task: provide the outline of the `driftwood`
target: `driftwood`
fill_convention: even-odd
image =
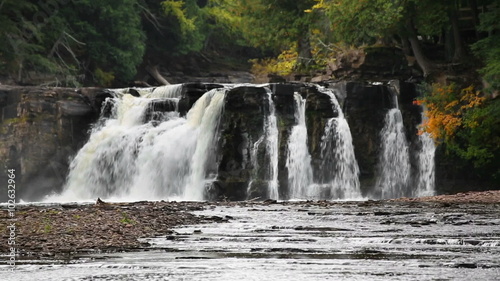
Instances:
[[[146,67],[146,71],[159,83],[163,85],[170,85],[170,84],[160,73],[157,65],[151,66],[153,65],[149,65],[147,66]]]

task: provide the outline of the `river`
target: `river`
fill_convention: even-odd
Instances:
[[[69,261],[55,260],[24,260],[19,262],[14,272],[9,272],[6,265],[0,265],[1,280],[202,280],[206,281],[213,280],[500,280],[500,204],[389,203],[366,201],[362,202],[344,202],[325,204],[320,202],[263,204],[242,203],[231,206],[219,206],[211,205],[196,214],[226,218],[229,222],[187,226],[174,229],[174,233],[166,236],[144,239],[152,247],[138,252],[114,253],[99,253],[80,256]]]

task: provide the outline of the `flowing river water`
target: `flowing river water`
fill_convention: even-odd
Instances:
[[[80,256],[69,261],[53,260],[32,261],[28,260],[21,261],[14,272],[9,272],[4,264],[0,266],[1,280],[224,280],[500,280],[500,204],[393,203],[367,201],[355,202],[324,203],[318,202],[265,204],[261,203],[235,203],[230,206],[207,205],[206,209],[196,214],[226,218],[228,222],[178,227],[170,235],[143,239],[152,245],[143,251],[123,253],[99,253]]]

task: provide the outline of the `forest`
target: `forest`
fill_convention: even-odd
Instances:
[[[197,0],[49,0],[45,1],[1,0],[0,5],[0,80],[4,84],[81,87],[86,86],[115,87],[127,86],[140,78],[137,73],[146,72],[155,78],[155,84],[168,84],[168,76],[162,71],[172,62],[183,62],[186,57],[200,58],[206,61],[222,60],[229,64],[244,65],[256,72],[285,76],[294,73],[319,73],[339,57],[368,47],[389,46],[401,49],[410,64],[415,64],[417,82],[422,89],[422,97],[414,102],[426,106],[427,121],[421,128],[421,132],[429,132],[451,160],[458,159],[457,172],[472,168],[480,178],[493,181],[497,188],[500,184],[500,106],[498,95],[500,88],[500,4],[494,0]]]

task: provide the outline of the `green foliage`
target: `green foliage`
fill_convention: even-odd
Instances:
[[[107,72],[111,72],[124,81],[131,79],[135,74],[137,65],[141,62],[145,47],[144,42],[145,38],[141,28],[141,18],[137,11],[137,0],[101,1],[75,0],[68,3],[61,1],[54,1],[49,4],[42,2],[35,4],[28,1],[18,1],[6,0],[1,2],[0,15],[0,22],[2,26],[2,31],[0,35],[0,71],[5,74],[16,73],[19,80],[30,71],[54,74],[61,79],[74,81],[78,72],[89,74],[99,68]]]
[[[249,61],[252,63],[252,73],[259,76],[267,76],[268,74],[283,75],[288,75],[292,73],[296,66],[296,62],[298,54],[295,50],[286,50],[279,54],[276,59],[272,58],[258,59],[253,59]]]
[[[201,18],[202,16],[204,24],[202,30],[206,37],[204,44],[206,48],[218,49],[228,47],[233,49],[238,46],[242,47],[249,46],[241,31],[242,22],[242,18],[237,10],[239,1],[231,0],[209,0],[207,6],[200,10],[202,11]]]
[[[128,216],[128,214],[124,212],[121,212],[122,218],[120,220],[121,223],[124,224],[136,224],[136,222]]]
[[[498,33],[500,29],[500,23],[498,19],[500,18],[500,5],[497,4],[493,9],[480,15],[480,24],[478,27],[479,31],[488,32],[489,36],[474,43],[472,47],[473,52],[484,61],[485,65],[480,71],[484,78],[491,86],[492,90],[500,90],[500,34]]]
[[[282,0],[277,1],[271,0],[247,0],[245,1],[239,1],[236,7],[235,13],[241,17],[239,24],[244,36],[253,46],[271,49],[275,51],[280,51],[284,49],[288,49],[291,45],[296,43],[298,39],[305,34],[309,33],[310,28],[314,21],[314,16],[310,13],[304,12],[315,4],[313,0],[302,0],[298,1]]]
[[[6,0],[1,2],[0,9],[0,26],[2,27],[0,31],[0,73],[15,73],[17,77],[14,78],[20,79],[23,71],[33,69],[51,73],[55,73],[61,70],[57,64],[52,60],[43,55],[44,49],[42,42],[44,35],[42,31],[41,24],[36,22],[36,18],[32,17],[38,13],[38,6],[28,1],[22,1]]]
[[[45,219],[44,217],[43,224],[43,233],[51,233],[53,229],[52,223],[51,219],[46,217]]]
[[[52,9],[46,10],[45,2],[2,0],[0,6],[0,72],[20,79],[32,71],[40,73],[52,73],[69,85],[85,74],[84,82],[104,86],[121,84],[132,79],[146,52],[145,64],[156,63],[158,57],[166,58],[209,50],[223,52],[248,51],[247,46],[258,48],[268,55],[276,57],[284,52],[297,52],[293,68],[295,72],[306,62],[315,62],[316,66],[308,66],[307,70],[324,67],[339,51],[335,46],[344,44],[348,46],[391,42],[395,38],[405,38],[410,33],[407,23],[412,23],[419,35],[441,35],[450,28],[450,16],[457,8],[468,7],[467,1],[449,0],[445,1],[423,0],[260,0],[111,0],[95,1],[91,0],[51,1]],[[489,35],[472,46],[473,52],[486,63],[481,73],[494,89],[499,89],[500,60],[499,5],[490,0],[480,2],[491,9],[481,15],[479,30]],[[279,69],[293,64],[281,56]]]
[[[99,85],[102,85],[103,87],[107,87],[111,86],[115,78],[115,77],[113,74],[113,73],[103,71],[102,69],[98,68],[94,71],[94,73],[95,79]]]
[[[498,164],[500,161],[500,99],[495,99],[487,102],[484,106],[472,109],[464,115],[464,127],[457,132],[457,140],[449,146],[456,154],[465,159],[471,160],[474,165],[476,172],[486,178],[492,178],[500,182],[500,168]]]
[[[168,27],[166,31],[174,40],[174,45],[171,51],[175,54],[186,54],[192,51],[199,51],[202,49],[205,36],[201,31],[201,27],[203,24],[202,18],[200,16],[201,11],[197,5],[195,0],[169,0],[161,2],[161,3],[167,22]]]
[[[195,18],[189,18],[184,8],[185,4],[184,1],[167,0],[167,1],[162,2],[162,4],[164,11],[167,16],[173,16],[178,20],[180,28],[181,33],[184,34],[196,30]]]
[[[474,90],[472,86],[461,89],[455,85],[443,86],[435,84],[418,103],[423,103],[427,108],[426,115],[428,119],[422,128],[438,141],[443,143],[447,151],[463,159],[471,162],[476,170],[475,173],[484,177],[500,180],[500,169],[498,165],[500,161],[500,99],[485,99],[481,93]]]
[[[352,44],[360,44],[373,42],[373,39],[387,36],[398,32],[400,23],[403,19],[405,7],[402,5],[402,1],[373,0],[375,1],[352,0],[354,1],[342,1],[339,3],[335,1],[328,1],[322,6],[331,22],[333,35],[335,40]]]
[[[350,1],[321,1],[321,5],[317,6],[318,9],[323,9],[331,22],[333,36],[335,40],[352,44],[369,44],[374,43],[376,39],[390,37],[396,34],[406,33],[405,27],[407,20],[411,20],[415,23],[420,35],[438,35],[442,33],[443,28],[449,26],[448,11],[451,7],[455,5],[454,1],[414,0],[407,1],[401,0],[375,0],[371,1],[359,0],[354,0]]]
[[[70,34],[79,41],[83,42],[81,59],[90,62],[89,68],[92,72],[99,68],[106,72],[112,73],[118,78],[124,81],[132,79],[136,72],[137,65],[142,62],[142,57],[145,50],[145,37],[141,25],[140,15],[136,13],[137,5],[136,0],[105,0],[97,2],[89,0],[74,0],[71,5],[65,6],[62,13],[62,21],[65,22],[62,32]]]

